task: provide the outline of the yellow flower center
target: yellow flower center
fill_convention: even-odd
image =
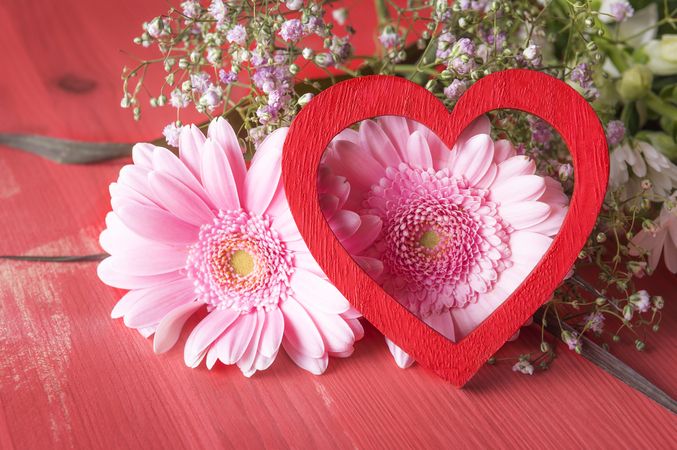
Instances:
[[[440,241],[440,238],[438,234],[431,230],[428,230],[422,234],[419,243],[422,247],[429,249],[434,249]]]
[[[254,259],[251,254],[243,250],[236,250],[232,255],[230,260],[230,264],[235,273],[241,276],[246,276],[250,274],[254,269]]]

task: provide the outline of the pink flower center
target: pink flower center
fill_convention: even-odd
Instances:
[[[383,287],[414,312],[423,315],[476,302],[480,294],[489,291],[495,283],[500,272],[510,265],[509,234],[511,230],[498,214],[497,203],[488,200],[489,191],[470,187],[464,179],[452,176],[447,169],[436,172],[431,169],[425,170],[402,164],[397,168],[387,168],[385,177],[372,186],[366,198],[367,214],[377,214],[383,221],[383,230],[373,247],[384,264]]]
[[[221,211],[212,224],[206,224],[201,227],[198,240],[190,249],[186,265],[187,276],[194,282],[196,293],[201,300],[217,308],[224,309],[233,309],[243,313],[258,309],[270,310],[276,308],[279,302],[286,297],[292,270],[291,255],[276,233],[271,227],[271,220],[266,216],[252,215],[241,209],[232,211]]]

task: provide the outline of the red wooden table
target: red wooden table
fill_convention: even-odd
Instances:
[[[463,390],[456,390],[420,366],[402,371],[395,366],[379,333],[369,327],[352,358],[332,361],[325,375],[317,377],[298,369],[282,354],[270,369],[246,380],[237,368],[220,366],[214,370],[185,368],[180,347],[160,356],[153,355],[151,342],[108,316],[121,291],[104,286],[96,277],[96,263],[55,264],[2,261],[0,273],[0,449],[65,447],[96,448],[350,447],[357,448],[452,447],[674,448],[677,435],[677,417],[562,347],[552,370],[529,377],[511,372],[509,364],[483,368]],[[0,132],[23,132],[90,140],[129,141],[154,139],[173,113],[148,109],[141,123],[134,123],[128,111],[119,110],[121,65],[130,61],[118,50],[127,49],[141,22],[167,9],[164,0],[107,2],[6,0],[0,6],[0,47],[4,68],[0,83]],[[19,151],[0,147],[0,254],[80,254],[100,252],[97,241],[109,205],[107,187],[126,160],[86,166],[59,165]],[[613,348],[615,353],[675,398],[677,394],[677,296],[674,277],[664,270],[644,283],[653,292],[663,293],[667,302],[661,331],[642,354],[634,350],[631,339]],[[516,355],[538,342],[537,330],[526,329],[518,342],[506,345],[500,355]],[[370,49],[372,13],[356,16],[360,46]]]

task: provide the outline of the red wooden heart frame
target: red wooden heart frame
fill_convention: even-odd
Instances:
[[[328,277],[351,303],[379,330],[423,365],[457,386],[462,386],[549,297],[571,267],[594,226],[605,192],[609,170],[608,151],[604,131],[593,109],[573,88],[548,75],[533,71],[515,69],[492,74],[478,81],[463,95],[451,113],[428,90],[402,78],[386,76],[368,76],[341,82],[322,92],[303,108],[291,125],[284,146],[282,169],[287,198],[294,218],[309,249]],[[335,237],[320,210],[317,189],[317,174],[321,156],[332,139],[341,131],[362,120],[387,115],[403,116],[424,124],[451,148],[461,132],[478,116],[495,109],[512,109],[528,112],[548,122],[561,134],[573,157],[575,184],[569,210],[560,231],[540,262],[506,301],[478,327],[458,343],[452,342],[427,325],[392,298],[354,262]]]

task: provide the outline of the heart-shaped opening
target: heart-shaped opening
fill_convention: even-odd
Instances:
[[[549,125],[534,116],[515,111],[499,110],[477,119],[461,134],[451,150],[425,125],[400,116],[383,116],[360,122],[335,136],[322,156],[318,177],[319,204],[326,220],[341,244],[356,262],[392,297],[435,330],[453,342],[462,340],[508,299],[543,257],[563,223],[573,185],[573,172],[570,154],[555,155],[555,159],[533,158],[534,153],[544,151],[560,136]],[[520,143],[503,131],[507,121],[526,126]],[[389,340],[389,345],[396,356],[401,351]]]

